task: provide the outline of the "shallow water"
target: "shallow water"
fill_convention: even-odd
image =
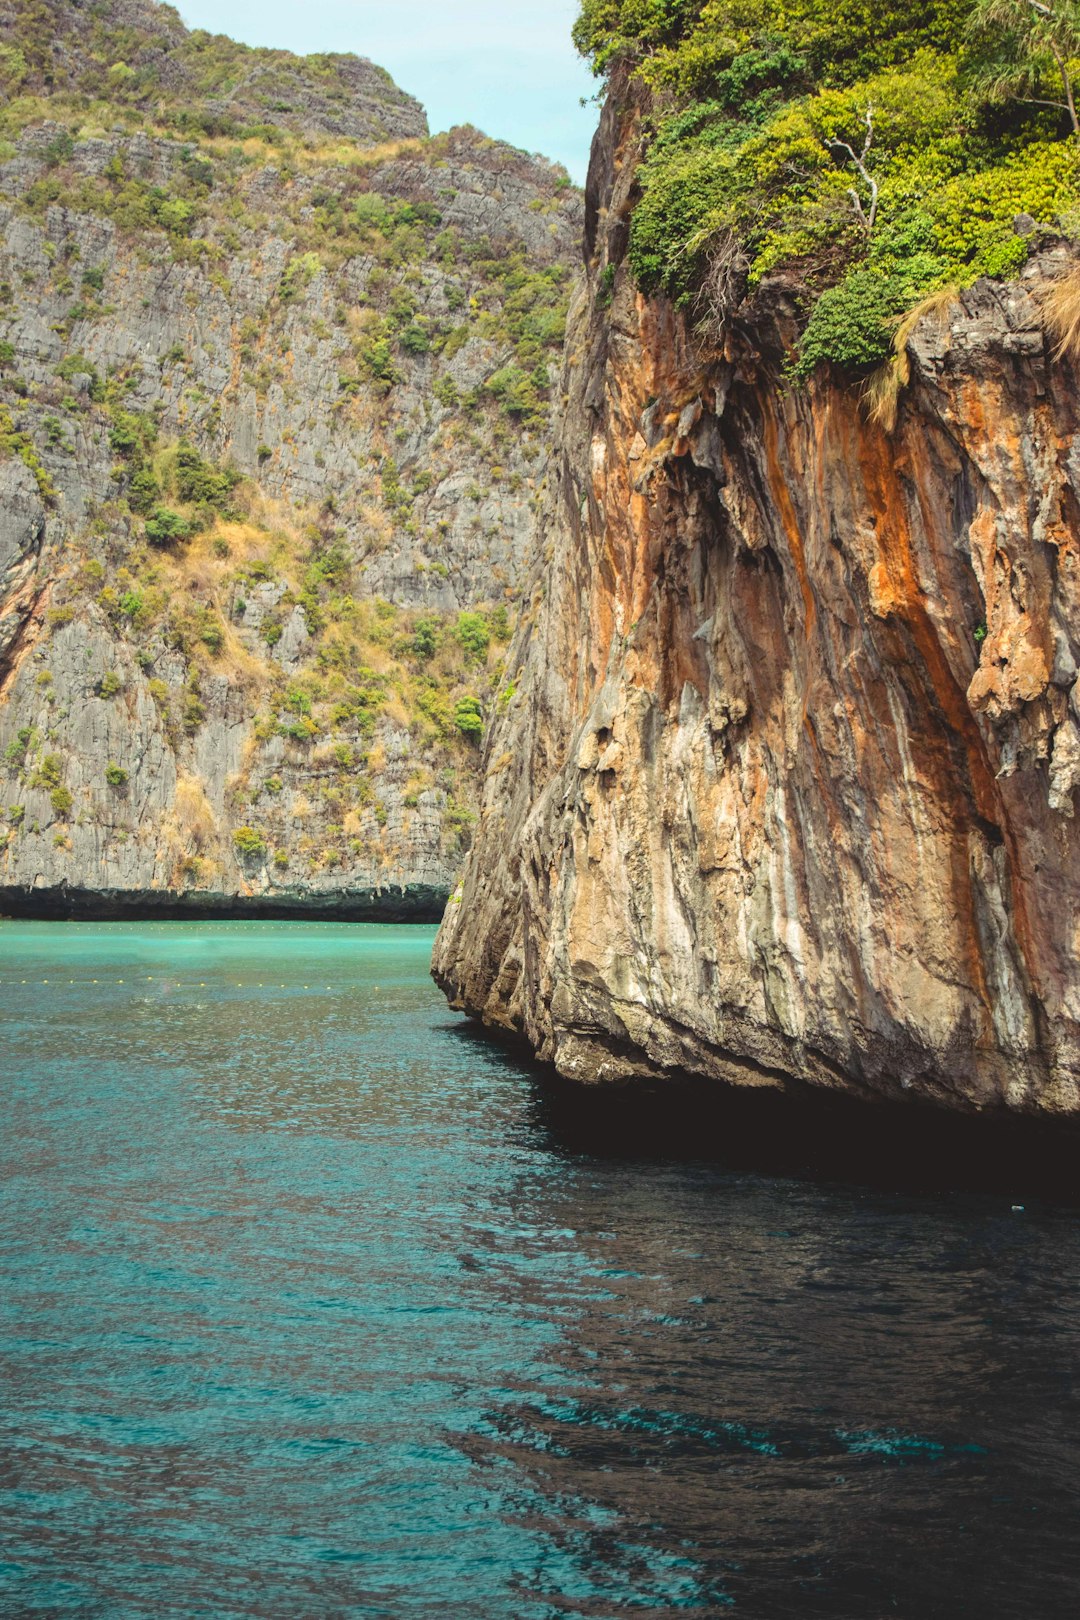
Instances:
[[[449,1014],[427,977],[431,929],[288,924],[39,925],[0,923],[0,1058],[4,1105],[0,1171],[0,1612],[7,1616],[468,1617],[487,1620],[713,1615],[834,1620],[1047,1620],[1077,1613],[1080,1299],[1080,1221],[1064,1208],[1011,1209],[1008,1197],[891,1192],[756,1174],[700,1161],[603,1154],[551,1113],[543,1083]]]

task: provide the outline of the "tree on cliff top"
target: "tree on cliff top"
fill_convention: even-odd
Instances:
[[[1056,109],[1067,116],[1074,138],[1080,140],[1073,67],[1080,57],[1080,9],[1075,0],[981,0],[972,19],[972,38],[983,53],[977,78],[986,95],[996,99],[1014,99],[1031,105]]]

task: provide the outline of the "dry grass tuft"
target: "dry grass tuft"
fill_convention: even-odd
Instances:
[[[933,315],[940,321],[960,296],[960,288],[954,284],[948,284],[919,301],[898,321],[894,337],[894,350],[898,353],[905,349],[916,328],[924,318]]]
[[[1044,326],[1055,341],[1053,356],[1054,360],[1080,359],[1080,265],[1050,285],[1040,294],[1039,303]]]
[[[202,782],[193,776],[182,774],[178,778],[171,811],[162,828],[165,845],[172,862],[171,881],[176,888],[192,882],[199,886],[207,886],[219,865],[206,853],[216,845],[219,830],[217,820],[206,796]]]
[[[213,843],[218,831],[217,821],[200,779],[189,775],[181,775],[177,781],[174,803],[174,812],[179,828],[188,836],[189,846],[200,852],[205,850]]]
[[[326,142],[296,150],[297,164],[308,171],[331,167],[371,168],[407,156],[424,154],[427,143],[418,138],[401,138],[384,142],[376,146],[361,146],[350,140]]]
[[[871,376],[865,386],[862,397],[871,421],[888,433],[892,433],[896,424],[900,395],[910,381],[911,369],[907,346],[917,327],[924,318],[934,315],[940,322],[959,295],[959,288],[951,283],[921,300],[897,321],[893,339],[893,352]]]

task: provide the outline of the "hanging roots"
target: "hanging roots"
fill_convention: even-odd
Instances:
[[[728,320],[745,295],[749,263],[736,237],[726,230],[713,238],[707,254],[706,269],[696,295],[695,308],[698,329],[714,340],[721,336]]]

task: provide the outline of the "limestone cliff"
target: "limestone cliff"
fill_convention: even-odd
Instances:
[[[423,110],[372,64],[353,57],[297,58],[186,30],[173,9],[135,0],[104,8],[66,0],[10,0],[0,6],[0,552],[0,908],[180,903],[438,914],[459,864],[475,806],[480,715],[496,699],[514,601],[529,556],[548,455],[547,413],[581,226],[581,199],[561,170],[464,129],[430,140]]]
[[[518,1031],[566,1076],[591,1082],[685,1071],[754,1087],[799,1083],[959,1106],[1053,1113],[1080,1110],[1080,830],[1074,813],[1080,776],[1080,428],[1076,366],[1052,360],[1034,293],[1069,264],[1067,249],[1047,246],[1012,284],[984,281],[918,323],[907,348],[911,374],[892,433],[872,424],[851,381],[820,375],[801,388],[783,380],[798,316],[797,287],[775,278],[739,308],[721,344],[698,342],[668,305],[636,296],[623,263],[639,142],[633,96],[611,94],[595,149],[587,199],[588,291],[572,315],[560,470],[544,522],[545,547],[508,664],[516,695],[488,738],[481,828],[437,944],[434,973],[453,1001],[491,1025]]]

